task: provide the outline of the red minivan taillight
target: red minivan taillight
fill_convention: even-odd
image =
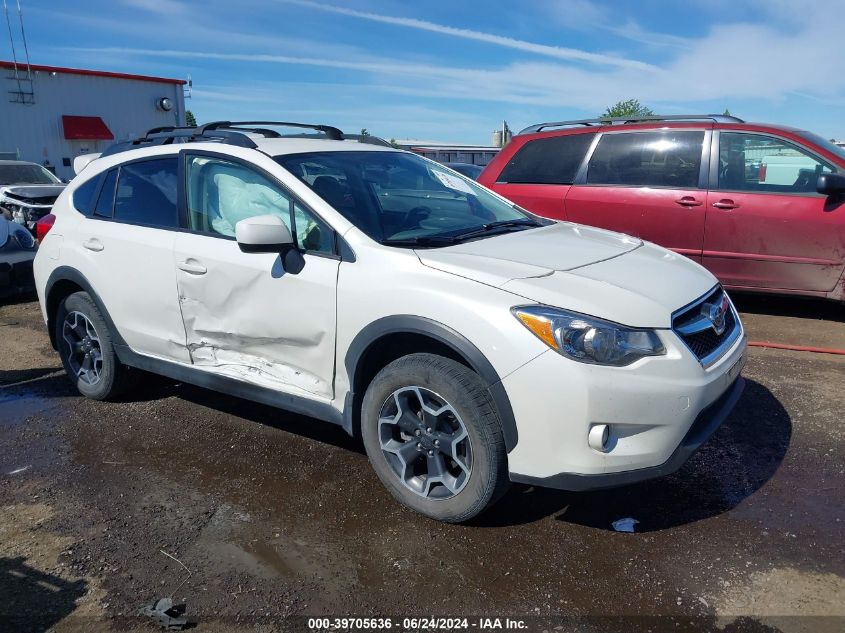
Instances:
[[[56,216],[51,213],[44,216],[36,222],[36,237],[39,242],[45,237],[54,224]]]

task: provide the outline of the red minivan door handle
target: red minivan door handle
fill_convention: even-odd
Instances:
[[[692,196],[684,196],[674,201],[679,205],[687,207],[701,206],[703,203]]]
[[[729,210],[734,209],[739,207],[740,205],[736,203],[730,199],[722,199],[712,204],[713,207],[721,209]]]

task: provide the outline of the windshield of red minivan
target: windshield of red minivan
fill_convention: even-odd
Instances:
[[[817,145],[840,158],[841,160],[845,161],[845,147],[841,147],[826,139],[816,134],[805,131],[798,131],[797,134],[807,140]]]

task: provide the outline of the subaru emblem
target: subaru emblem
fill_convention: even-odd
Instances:
[[[729,306],[729,303],[726,295],[723,295],[720,303],[705,303],[702,307],[702,313],[710,322],[715,333],[719,336],[723,334],[726,328],[726,317]]]

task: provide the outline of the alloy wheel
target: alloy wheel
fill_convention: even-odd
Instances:
[[[89,385],[94,385],[98,383],[102,375],[103,361],[100,339],[91,321],[82,312],[74,311],[67,314],[63,323],[62,336],[67,348],[67,356],[69,367],[76,377]]]
[[[463,421],[453,406],[437,393],[423,387],[409,386],[394,391],[383,404],[379,415],[378,428],[380,446],[392,470],[407,488],[419,496],[432,499],[448,499],[459,493],[468,482],[472,467],[472,449],[470,439]]]

